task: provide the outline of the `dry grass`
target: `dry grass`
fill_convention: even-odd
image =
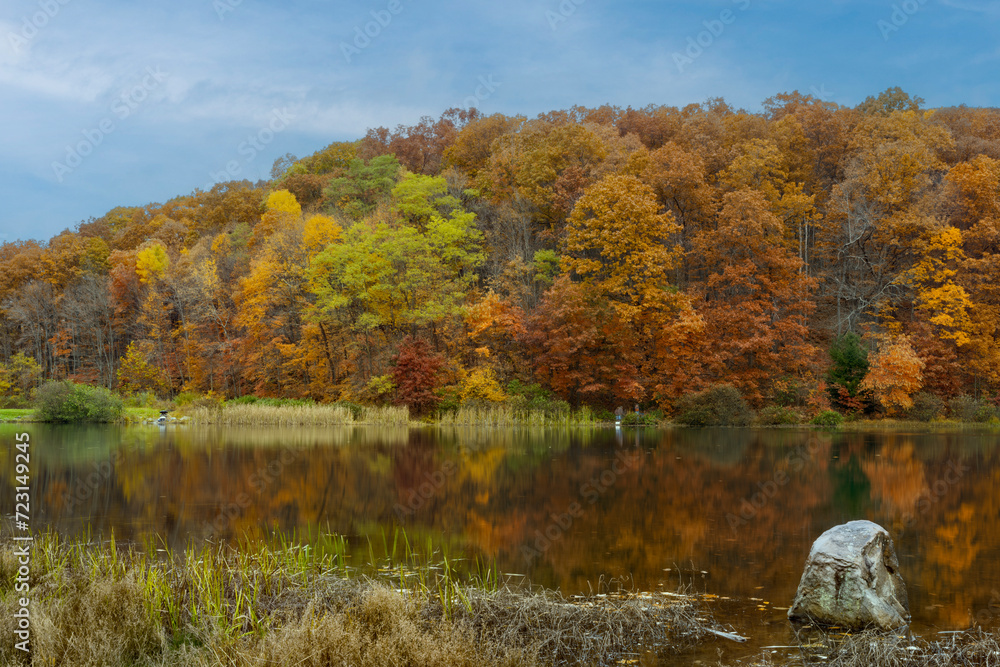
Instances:
[[[590,425],[595,422],[592,413],[586,408],[576,412],[549,414],[541,410],[519,411],[504,405],[490,405],[486,406],[462,405],[457,410],[442,412],[439,417],[439,424],[446,426],[509,427],[567,426]]]
[[[471,590],[468,594],[468,605],[457,608],[456,619],[475,628],[478,636],[498,645],[531,648],[546,664],[567,665],[590,665],[621,664],[630,659],[638,661],[642,652],[671,653],[709,637],[706,623],[697,617],[698,610],[690,600],[667,597],[659,593],[604,595],[571,602],[552,592],[527,594],[507,589],[492,591]]]
[[[406,407],[389,406],[363,407],[357,417],[347,406],[318,404],[314,405],[274,406],[254,404],[225,404],[220,408],[194,407],[187,413],[193,423],[238,426],[325,426],[358,425],[409,425],[409,412]]]
[[[782,661],[776,661],[768,654],[749,662],[739,663],[748,667],[759,667],[788,664],[803,665],[824,665],[832,667],[943,667],[957,665],[969,667],[1000,666],[1000,646],[995,635],[977,629],[964,632],[944,632],[930,640],[904,633],[887,633],[868,631],[850,635],[817,633],[810,637],[800,636],[801,647]]]
[[[666,654],[708,635],[705,622],[697,619],[694,603],[687,598],[648,594],[598,596],[572,603],[555,594],[510,589],[489,578],[479,585],[458,582],[445,559],[443,569],[416,573],[396,568],[394,576],[348,578],[342,565],[346,548],[342,539],[327,553],[299,546],[250,552],[219,547],[155,557],[150,545],[143,552],[114,545],[64,544],[55,536],[39,537],[32,552],[31,662],[55,667],[157,665],[321,666],[334,665],[370,666],[393,665],[461,667],[560,665],[612,665],[637,656],[638,649]],[[25,655],[14,649],[13,613],[16,608],[14,546],[9,542],[0,545],[0,665],[28,665]]]

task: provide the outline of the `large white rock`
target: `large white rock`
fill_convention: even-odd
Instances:
[[[873,522],[861,520],[833,527],[822,534],[812,545],[794,602],[788,613],[789,619],[796,622],[811,622],[823,625],[835,625],[851,629],[874,627],[885,630],[895,629],[908,624],[910,619],[906,589],[898,570],[898,562],[891,537],[885,529]]]

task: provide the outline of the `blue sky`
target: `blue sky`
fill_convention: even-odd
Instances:
[[[926,99],[928,106],[1000,106],[1000,0],[816,0],[812,2],[745,0],[662,2],[651,0],[506,0],[499,2],[416,0],[170,0],[5,0],[0,15],[0,241],[48,237],[117,206],[161,202],[224,178],[227,165],[238,168],[235,178],[267,178],[274,159],[289,152],[302,158],[334,141],[360,138],[369,126],[413,124],[425,115],[436,117],[449,107],[475,104],[481,111],[530,115],[574,105],[682,105],[720,95],[735,106],[758,111],[763,100],[776,93],[797,90],[850,106],[893,85]]]

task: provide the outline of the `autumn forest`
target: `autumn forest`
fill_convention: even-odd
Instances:
[[[809,416],[832,407],[843,413],[896,416],[912,408],[915,395],[946,402],[962,395],[995,402],[1000,388],[1000,110],[968,107],[925,109],[922,100],[892,88],[851,108],[797,93],[774,95],[756,112],[734,109],[719,98],[688,107],[573,108],[529,118],[454,109],[411,126],[372,129],[359,141],[335,143],[307,157],[278,159],[267,182],[232,181],[153,205],[115,208],[43,243],[22,240],[0,246],[0,401],[16,405],[43,379],[66,379],[167,398],[182,392],[228,398],[246,395],[408,405],[416,415],[449,405],[501,403],[528,386],[571,404],[605,410],[634,405],[670,414],[685,394],[731,384],[754,409],[788,405]]]

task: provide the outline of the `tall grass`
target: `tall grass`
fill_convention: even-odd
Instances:
[[[522,427],[570,426],[589,425],[594,424],[596,420],[591,410],[585,406],[576,411],[548,411],[535,409],[519,410],[503,404],[495,405],[461,405],[455,410],[442,412],[439,416],[439,424],[446,426]]]
[[[192,408],[187,413],[193,423],[239,426],[319,426],[362,425],[405,425],[409,423],[409,410],[404,406],[364,406],[359,409],[337,404],[313,404],[280,406],[238,403],[228,403],[219,408],[201,406]]]
[[[369,566],[362,572],[346,568],[350,547],[344,538],[326,534],[307,544],[277,535],[273,546],[255,545],[190,547],[180,553],[154,543],[125,548],[115,543],[66,542],[55,535],[39,535],[32,549],[32,664],[61,666],[112,665],[352,665],[531,666],[545,664],[616,664],[632,659],[643,645],[668,651],[707,636],[710,626],[695,617],[699,611],[690,600],[648,594],[599,597],[573,603],[556,594],[511,588],[494,566],[476,562],[473,576],[458,574],[455,561],[429,541],[419,548],[400,530],[366,543]],[[0,665],[29,664],[14,646],[16,598],[13,587],[18,565],[13,542],[0,542]]]

